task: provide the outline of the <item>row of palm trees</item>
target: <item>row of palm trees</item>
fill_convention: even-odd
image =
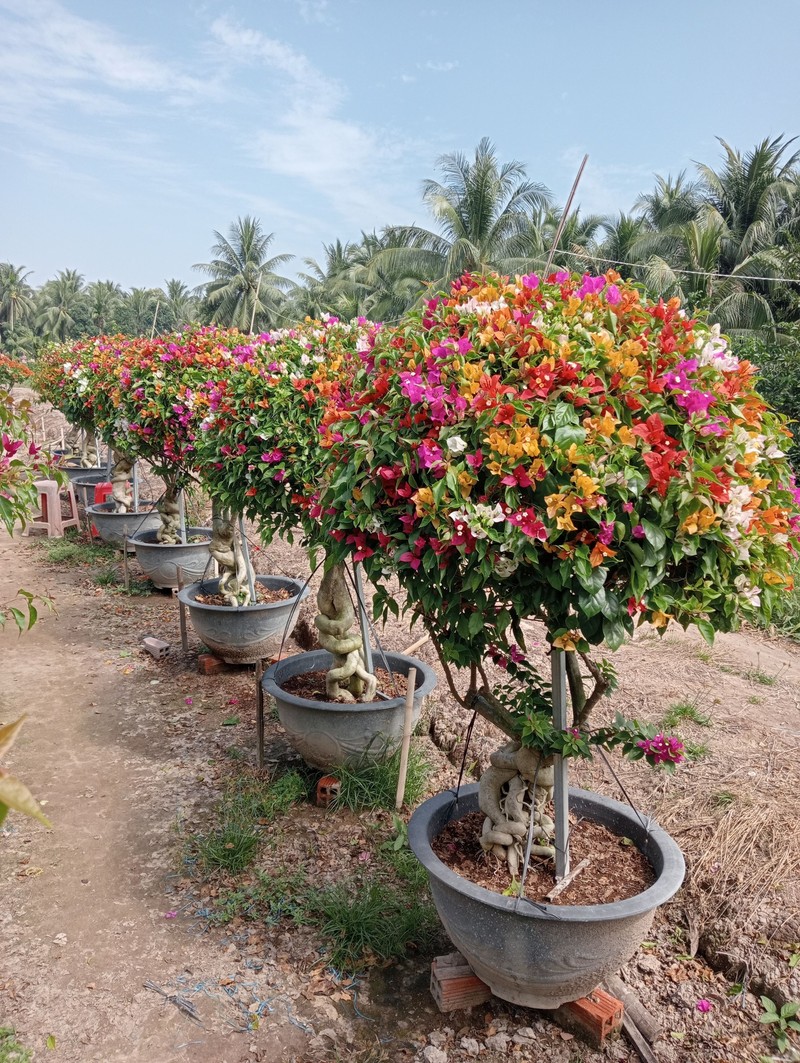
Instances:
[[[347,319],[360,315],[387,321],[397,319],[426,292],[439,289],[466,270],[514,273],[542,269],[551,256],[554,267],[598,272],[613,266],[663,297],[679,296],[692,310],[707,311],[730,333],[745,335],[772,333],[779,324],[800,319],[800,153],[781,135],[742,153],[722,141],[722,165],[717,169],[697,163],[695,176],[658,177],[652,192],[641,195],[629,212],[610,217],[564,213],[545,186],[530,180],[521,162],[500,162],[491,141],[482,139],[471,158],[461,153],[444,154],[437,162],[440,178],[423,182],[421,199],[433,218],[434,228],[387,225],[381,232],[363,233],[359,242],[325,244],[321,260],[308,259],[296,282],[278,272],[293,256],[271,253],[274,237],[253,217],[238,218],[226,236],[216,232],[211,261],[194,266],[208,279],[192,291],[180,280],[168,281],[164,289],[134,289],[126,293],[110,280],[86,285],[76,271],[66,270],[34,292],[24,269],[0,263],[0,335],[9,354],[41,340],[113,331],[141,334],[199,320],[250,329],[276,326],[326,311]]]

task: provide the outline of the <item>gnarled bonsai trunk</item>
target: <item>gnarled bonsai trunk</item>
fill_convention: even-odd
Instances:
[[[516,878],[524,859],[532,814],[534,819],[531,855],[554,858],[555,852],[553,844],[554,821],[544,810],[552,797],[554,776],[551,758],[542,760],[536,751],[521,746],[520,742],[513,740],[490,756],[491,766],[482,774],[479,786],[479,806],[485,817],[480,843],[484,851],[493,853],[506,861],[512,877]]]
[[[248,562],[236,538],[235,523],[230,513],[222,510],[217,501],[212,500],[212,536],[209,548],[210,553],[219,566],[219,591],[233,608],[251,604],[248,573]]]
[[[120,452],[115,450],[113,454],[114,463],[111,471],[112,495],[115,513],[125,513],[130,512],[133,506],[133,495],[129,481],[135,460]]]
[[[179,499],[181,490],[173,480],[165,479],[165,489],[157,507],[162,522],[156,534],[157,542],[164,544],[176,544],[181,542],[180,515]]]
[[[326,677],[326,691],[330,700],[348,702],[362,701],[367,702],[374,700],[377,683],[375,676],[365,670],[361,657],[363,642],[361,636],[351,631],[355,616],[350,597],[346,584],[343,565],[336,564],[330,567],[325,573],[317,595],[319,614],[314,620],[319,632],[319,643],[334,656],[334,662]]]

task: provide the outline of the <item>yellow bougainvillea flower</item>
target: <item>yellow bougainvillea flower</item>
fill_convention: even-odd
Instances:
[[[659,610],[653,610],[650,617],[650,621],[653,626],[657,628],[665,628],[670,620],[674,619],[672,615],[663,612]]]
[[[681,525],[681,529],[688,534],[702,534],[710,529],[717,521],[717,516],[709,506],[704,508],[688,516]]]
[[[567,651],[575,651],[577,648],[577,641],[578,635],[574,632],[569,632],[554,639],[553,644],[554,647]]]

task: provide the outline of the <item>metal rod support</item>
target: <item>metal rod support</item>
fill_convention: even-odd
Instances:
[[[569,872],[569,854],[568,843],[569,829],[568,764],[565,758],[557,754],[554,758],[554,805],[556,864],[556,880],[560,882]],[[564,651],[554,648],[551,652],[553,722],[555,729],[565,730],[567,726],[567,705],[566,672]]]
[[[369,622],[366,609],[361,572],[361,567],[360,563],[353,563],[353,570],[359,620],[362,639],[362,649],[361,654],[365,669],[369,674],[374,674]]]

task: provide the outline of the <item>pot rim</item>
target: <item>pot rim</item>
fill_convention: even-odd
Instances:
[[[234,613],[246,611],[248,612],[273,610],[291,605],[296,608],[310,592],[310,588],[300,580],[289,577],[270,575],[255,575],[255,581],[269,588],[270,583],[279,587],[290,585],[299,588],[295,595],[287,599],[271,603],[253,603],[243,606],[214,605],[197,601],[194,596],[198,593],[214,593],[218,592],[219,578],[199,581],[183,588],[178,594],[179,600],[190,609],[196,609],[200,611]]]
[[[281,687],[277,677],[282,665],[290,667],[290,662],[298,663],[301,659],[311,657],[322,658],[319,663],[305,669],[299,669],[283,677],[284,681],[292,676],[326,666],[325,661],[332,662],[334,656],[323,648],[304,652],[273,663],[262,678],[262,689],[273,698],[279,697],[292,707],[326,712],[357,713],[397,707],[405,702],[405,695],[369,702],[329,702],[304,698],[286,691]],[[415,686],[414,700],[423,698],[433,690],[437,683],[436,673],[426,662],[398,652],[373,650],[377,666],[391,662],[408,661],[408,671],[400,673],[406,675],[412,666],[416,668],[421,682]]]
[[[633,837],[641,836],[645,825],[649,828],[645,835],[651,850],[654,846],[662,858],[662,868],[653,884],[641,893],[627,899],[596,905],[560,905],[544,902],[533,902],[493,892],[456,873],[440,860],[431,848],[430,827],[434,817],[442,815],[450,804],[456,802],[455,791],[446,791],[429,798],[416,808],[408,824],[408,838],[410,847],[429,874],[454,891],[490,907],[529,918],[568,922],[601,922],[640,916],[669,900],[680,889],[685,873],[685,862],[680,849],[670,835],[653,820],[638,813],[630,806],[595,792],[570,787],[570,800],[602,806],[631,823]],[[479,783],[461,787],[458,804],[471,806],[449,819],[458,819],[471,812],[479,810],[477,800]]]
[[[117,513],[113,511],[114,501],[108,501],[87,507],[86,513],[103,517],[121,518],[125,517],[129,518],[137,516],[147,516],[158,512],[155,508],[157,504],[155,500],[151,500],[139,499],[139,509],[135,511],[129,511],[125,513]]]
[[[165,543],[151,542],[140,538],[143,536],[148,536],[157,534],[157,530],[147,529],[141,530],[128,537],[129,541],[137,546],[142,546],[146,548],[166,549],[179,547],[185,549],[193,547],[202,547],[208,545],[211,539],[213,533],[213,529],[209,527],[193,527],[186,527],[187,535],[190,534],[208,533],[208,538],[202,542],[196,543]]]

